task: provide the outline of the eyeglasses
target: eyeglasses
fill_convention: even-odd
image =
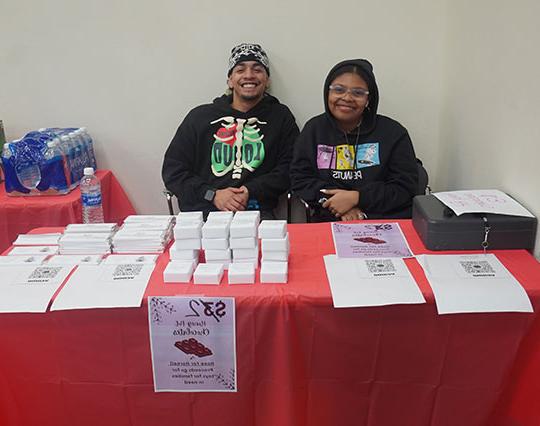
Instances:
[[[330,85],[329,88],[330,91],[339,96],[343,96],[350,93],[353,98],[360,99],[367,97],[369,95],[369,91],[362,88],[348,88],[344,86],[340,85]]]

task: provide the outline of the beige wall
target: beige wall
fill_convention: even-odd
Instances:
[[[513,2],[478,0],[399,0],[283,1],[185,1],[97,0],[93,1],[53,0],[47,2],[3,0],[1,6],[3,21],[0,30],[0,118],[4,121],[8,138],[18,138],[27,131],[45,126],[87,125],[95,140],[99,166],[113,170],[131,197],[139,213],[165,213],[160,172],[163,153],[183,116],[194,106],[209,101],[224,91],[227,57],[232,46],[243,41],[260,42],[270,55],[274,94],[293,109],[299,125],[322,110],[321,86],[328,69],[343,58],[364,57],[372,60],[381,90],[380,112],[391,116],[409,128],[418,155],[425,161],[434,190],[493,187],[507,191],[540,215],[540,195],[534,188],[538,181],[538,128],[533,120],[539,111],[540,90],[537,75],[539,30],[535,23],[540,5],[534,0]]]
[[[538,123],[540,116],[540,57],[539,53],[540,27],[537,20],[540,15],[540,3],[535,0],[522,0],[515,2],[484,0],[468,1],[452,1],[449,11],[449,19],[444,80],[446,84],[442,101],[441,151],[436,168],[440,187],[449,190],[483,188],[496,188],[507,192],[531,210],[536,216],[540,216],[540,127]],[[536,240],[536,256],[540,257],[540,239]]]
[[[163,154],[180,121],[190,108],[209,101],[224,91],[228,56],[232,46],[243,41],[260,42],[270,55],[274,94],[291,107],[300,126],[310,117],[322,111],[322,84],[327,71],[339,60],[352,57],[366,57],[372,60],[381,86],[381,112],[391,115],[409,128],[418,152],[431,168],[437,157],[443,52],[441,46],[443,40],[441,0],[412,0],[405,3],[399,0],[322,2],[277,0],[273,2],[231,0],[227,2],[192,0],[172,1],[108,0],[80,1],[66,0],[36,1],[2,0],[1,14],[6,17],[0,27],[1,100],[0,113],[9,138],[19,137],[29,130],[45,126],[86,125],[94,137],[99,165],[114,170],[140,213],[166,213],[160,172]]]

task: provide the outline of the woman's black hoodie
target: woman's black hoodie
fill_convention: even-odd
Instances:
[[[415,154],[407,130],[397,122],[385,116],[377,114],[379,95],[371,64],[362,59],[344,61],[336,65],[329,73],[324,84],[324,97],[325,113],[315,117],[308,121],[297,139],[293,161],[291,167],[292,191],[313,206],[318,206],[318,201],[323,195],[320,189],[338,189],[355,190],[359,192],[359,208],[371,218],[389,218],[410,217],[412,200],[417,190],[418,173]],[[361,125],[348,134],[338,127],[336,119],[330,114],[328,106],[328,92],[332,77],[337,69],[353,64],[359,68],[368,86],[369,94],[369,107],[364,110]],[[321,217],[331,219],[333,215],[321,208],[318,213]]]

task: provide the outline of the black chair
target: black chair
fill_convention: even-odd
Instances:
[[[423,165],[422,161],[417,158],[418,181],[418,190],[416,195],[427,195],[431,193],[431,189],[429,185],[429,177],[427,171]]]
[[[175,214],[173,206],[173,198],[175,198],[176,199],[175,195],[171,192],[165,189],[162,192],[166,199],[169,213],[171,215],[175,215]],[[177,199],[177,203],[177,204],[179,208],[179,203]]]
[[[420,159],[416,158],[418,174],[418,186],[416,195],[427,195],[431,193],[431,189],[429,185],[429,177],[427,171],[423,165],[422,161]],[[299,198],[299,199],[303,204],[305,209],[306,219],[306,223],[311,223],[314,212],[313,208],[305,201]],[[289,203],[289,211],[290,209],[290,201]],[[289,196],[290,199],[290,193]]]

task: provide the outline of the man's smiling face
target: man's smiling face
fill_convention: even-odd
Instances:
[[[269,77],[263,65],[255,61],[247,61],[239,63],[234,67],[228,80],[228,85],[233,93],[233,98],[239,98],[245,101],[257,101],[261,99],[267,87]]]

